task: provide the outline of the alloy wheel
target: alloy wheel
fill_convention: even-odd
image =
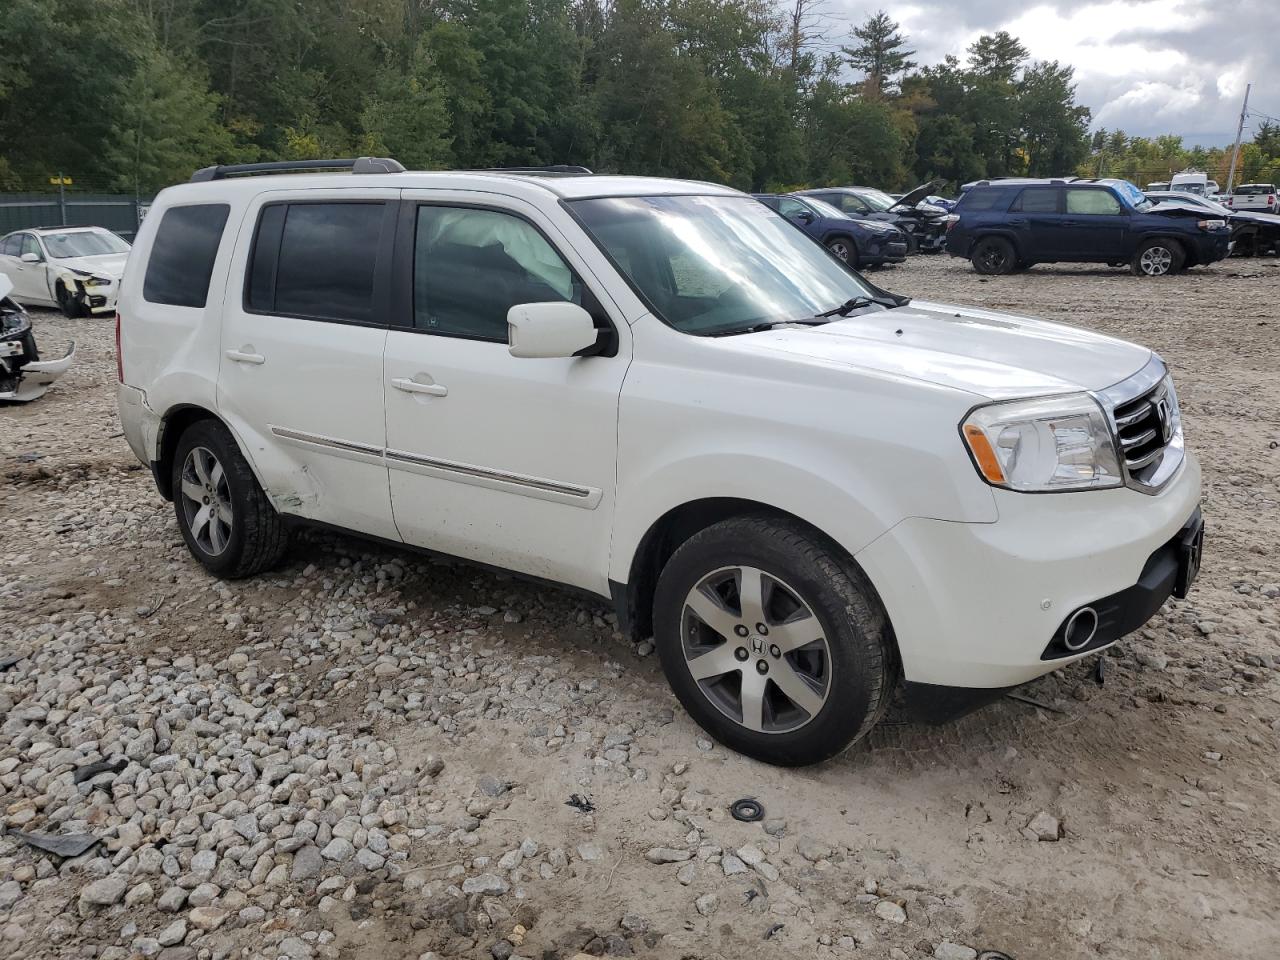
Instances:
[[[844,241],[836,240],[829,244],[830,251],[838,258],[843,261],[848,262],[850,256],[850,252],[848,246]]]
[[[716,570],[700,580],[686,596],[681,621],[682,650],[688,668],[701,693],[723,714],[751,731],[774,734],[793,732],[811,722],[825,705],[831,689],[832,658],[825,631],[811,607],[793,587],[764,571],[750,566],[732,566]]]
[[[983,249],[980,254],[981,261],[985,269],[993,273],[999,272],[1005,266],[1006,260],[1006,256],[1004,250],[995,244],[988,244]]]
[[[224,469],[213,452],[205,447],[195,447],[188,453],[182,468],[180,493],[185,518],[192,537],[201,550],[211,556],[218,556],[227,548],[232,534],[234,519],[229,487]]]
[[[1140,258],[1140,267],[1143,273],[1150,276],[1159,276],[1168,273],[1174,260],[1171,251],[1167,248],[1159,246],[1153,246],[1143,251]]]

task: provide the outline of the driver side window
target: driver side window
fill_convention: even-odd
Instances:
[[[808,208],[804,204],[797,200],[789,198],[780,198],[778,211],[785,217],[792,218],[806,212]]]
[[[36,239],[33,235],[25,234],[22,238],[22,242],[20,255],[35,254],[38,259],[44,261],[44,256]]]
[[[441,335],[507,342],[507,310],[522,303],[568,301],[584,306],[584,288],[567,263],[535,227],[517,216],[489,209],[423,205],[418,208],[414,254],[414,327],[422,331]]]

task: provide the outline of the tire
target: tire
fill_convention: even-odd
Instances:
[[[751,515],[719,522],[696,534],[676,550],[660,574],[654,601],[654,634],[663,669],[678,699],[697,723],[721,744],[755,759],[781,766],[798,766],[824,761],[854,744],[878,722],[887,708],[897,671],[889,621],[872,586],[855,563],[836,546],[797,522]],[[761,584],[748,592],[747,616],[744,622],[740,584]],[[750,622],[761,615],[764,631]],[[788,643],[799,644],[798,650],[783,651]],[[759,598],[752,613],[751,595]]]
[[[920,252],[919,240],[913,233],[902,231],[905,232],[907,249],[906,252],[908,257],[916,255]]]
[[[1006,275],[1012,273],[1017,265],[1017,257],[1012,243],[1001,237],[985,237],[976,242],[971,254],[971,262],[975,271],[984,275]]]
[[[857,269],[859,265],[859,254],[855,243],[849,238],[845,236],[835,236],[826,242],[827,249],[839,259],[853,269]]]
[[[77,319],[87,315],[87,310],[82,302],[75,299],[62,283],[58,283],[56,291],[56,295],[59,306],[64,316],[70,319]]]
[[[196,422],[180,436],[171,469],[173,500],[179,528],[191,553],[211,574],[228,580],[252,576],[278,565],[288,548],[288,531],[283,521],[262,490],[231,434],[223,424],[211,419]],[[205,513],[212,502],[221,508]]]
[[[1150,277],[1166,276],[1177,272],[1182,269],[1185,261],[1185,255],[1180,244],[1175,241],[1156,238],[1145,241],[1139,246],[1130,262],[1130,269],[1134,275]]]

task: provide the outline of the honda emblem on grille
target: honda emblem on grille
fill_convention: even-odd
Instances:
[[[1172,438],[1173,432],[1173,423],[1171,406],[1168,396],[1163,396],[1156,403],[1156,412],[1163,444],[1168,444]]]

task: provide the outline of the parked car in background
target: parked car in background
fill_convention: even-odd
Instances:
[[[1176,392],[1165,363],[1149,349],[1076,327],[897,296],[873,286],[751,196],[714,184],[639,177],[407,171],[388,158],[361,158],[300,176],[256,176],[279,165],[212,168],[158,195],[131,254],[118,316],[119,417],[128,445],[151,472],[194,559],[217,577],[250,577],[282,562],[292,524],[316,523],[568,585],[613,601],[621,631],[635,642],[651,636],[675,695],[712,737],[759,760],[793,766],[827,759],[870,732],[897,694],[933,720],[1001,697],[1007,689],[1106,649],[1191,588],[1201,557],[1200,466],[1185,446]],[[167,541],[140,547],[169,554]]]
[[[1196,171],[1185,171],[1172,177],[1168,188],[1173,191],[1185,191],[1196,195],[1210,197],[1218,194],[1220,190],[1218,182],[1211,179],[1204,172]]]
[[[837,257],[855,268],[904,262],[907,252],[906,236],[893,225],[882,221],[854,218],[815,198],[785,195],[757,194],[756,198],[795,224],[816,240],[822,243]]]
[[[121,237],[103,228],[94,226],[30,228],[9,233],[0,239],[0,271],[13,281],[12,298],[26,304],[59,307],[67,317],[115,314],[118,287],[131,246]]]
[[[41,360],[29,317],[22,305],[11,298],[13,283],[7,276],[0,274],[0,402],[27,402],[38,398],[68,369],[74,360],[75,345],[73,340],[65,356],[56,360]]]
[[[923,203],[927,205],[940,208],[948,212],[953,211],[958,201],[957,199],[946,198],[938,195],[929,195],[924,198]]]
[[[880,190],[866,187],[846,187],[820,188],[798,191],[795,195],[815,197],[828,203],[845,214],[859,218],[879,220],[894,224],[907,236],[908,253],[941,251],[946,229],[948,210],[922,203],[936,185],[932,182],[920,186],[897,199]]]
[[[1135,275],[1159,276],[1179,271],[1185,267],[1215,262],[1229,255],[1231,230],[1225,219],[1184,205],[1152,203],[1132,182],[1113,179],[1008,179],[974,184],[955,210],[958,217],[947,235],[947,252],[970,260],[979,274],[1006,274],[1044,262],[1101,262],[1118,266],[1128,263]]]
[[[1155,181],[1147,184],[1146,191],[1166,191],[1169,189],[1170,185],[1168,181]]]
[[[1234,188],[1232,192],[1222,203],[1234,210],[1243,211],[1247,210],[1275,214],[1280,214],[1280,192],[1275,184],[1243,184]]]
[[[1157,204],[1178,204],[1205,211],[1213,215],[1225,218],[1232,229],[1232,254],[1240,256],[1251,256],[1271,251],[1280,252],[1280,215],[1258,211],[1236,210],[1214,200],[1183,192],[1163,191],[1147,191],[1146,196]]]

